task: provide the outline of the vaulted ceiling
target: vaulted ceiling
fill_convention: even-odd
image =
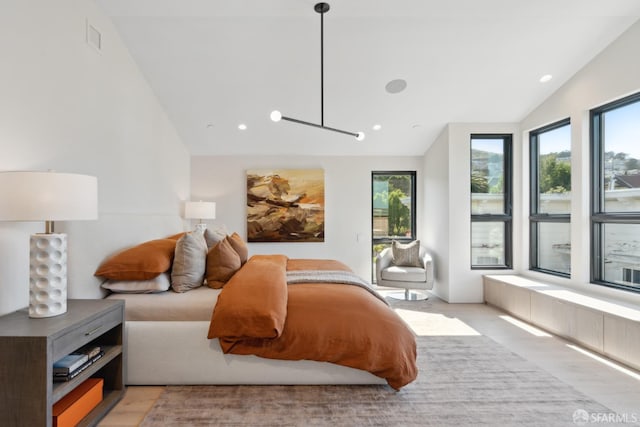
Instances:
[[[366,139],[359,143],[349,136],[288,122],[273,123],[268,116],[275,108],[291,118],[320,123],[320,15],[314,11],[315,0],[94,0],[111,17],[127,47],[193,155],[422,155],[448,122],[518,122],[640,18],[640,0],[333,0],[324,18],[324,125],[351,131],[365,131]],[[389,93],[384,87],[394,79],[404,79],[408,85],[400,93]],[[554,76],[548,83],[538,81],[545,74]],[[248,129],[237,129],[242,122]],[[379,123],[381,130],[371,129]]]

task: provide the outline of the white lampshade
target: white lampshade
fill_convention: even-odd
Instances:
[[[97,178],[92,176],[65,173],[25,171],[0,172],[0,221],[43,221],[84,220],[97,219],[98,215],[97,190]]]
[[[35,318],[51,317],[63,314],[67,311],[66,299],[67,295],[67,235],[62,233],[53,233],[53,221],[97,219],[97,177],[74,174],[50,172],[16,171],[18,172],[0,172],[0,221],[45,221],[47,233],[41,234],[33,234],[30,239],[29,316]]]
[[[202,201],[194,202],[190,201],[185,203],[185,219],[216,219],[216,202],[206,202]]]

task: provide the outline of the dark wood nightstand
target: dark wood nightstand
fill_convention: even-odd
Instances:
[[[27,308],[0,317],[0,424],[8,426],[52,426],[52,406],[86,379],[92,377],[104,378],[103,401],[83,419],[80,425],[95,425],[124,395],[124,359],[125,347],[123,338],[124,324],[124,302],[115,300],[68,300],[67,313],[59,316],[46,318],[29,318]],[[100,345],[106,354],[68,382],[53,382],[53,362],[89,343]]]

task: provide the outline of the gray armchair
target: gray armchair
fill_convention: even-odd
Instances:
[[[422,262],[422,267],[412,266],[398,266],[393,264],[393,257],[392,248],[385,248],[376,258],[376,277],[377,285],[383,287],[404,288],[404,300],[419,300],[428,299],[427,292],[412,292],[411,289],[422,290],[432,290],[434,282],[434,265],[432,257],[422,245],[419,252],[419,256]],[[395,298],[402,298],[402,295],[389,295]]]

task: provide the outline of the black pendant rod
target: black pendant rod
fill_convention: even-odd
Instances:
[[[359,133],[342,130],[326,126],[319,124],[309,122],[285,116],[281,116],[281,120],[289,121],[295,123],[311,126],[336,132],[352,136],[357,138],[359,137]]]
[[[320,3],[320,5],[327,5],[326,10],[322,9],[320,13],[321,19],[321,29],[320,33],[321,37],[320,44],[321,73],[321,126],[324,126],[324,89],[323,91],[324,86],[323,81],[324,83],[324,65],[323,56],[324,58],[323,51],[324,51],[323,46],[324,35],[323,34],[323,19],[325,11],[329,9],[329,5],[325,3]]]
[[[359,141],[364,140],[364,133],[360,132],[352,132],[325,126],[324,123],[324,18],[324,13],[328,12],[330,8],[328,3],[321,2],[314,5],[314,10],[321,15],[321,27],[320,36],[321,34],[320,47],[321,73],[321,82],[320,86],[321,92],[321,119],[320,124],[313,123],[289,117],[284,116],[277,110],[271,112],[271,119],[276,122],[282,120],[323,129],[352,136],[353,136]]]
[[[324,14],[330,10],[330,5],[324,2],[320,2],[314,6],[314,10],[319,13],[321,18],[320,21],[321,26],[320,31],[320,49],[321,71],[321,118],[320,127],[324,127],[324,41],[324,19]]]

